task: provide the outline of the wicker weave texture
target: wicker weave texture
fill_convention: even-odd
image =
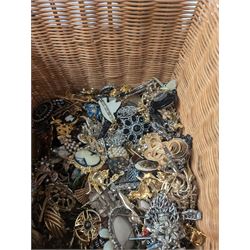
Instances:
[[[199,203],[199,207],[203,214],[204,219],[198,223],[199,228],[206,233],[207,237],[205,248],[210,250],[219,248],[218,245],[218,4],[217,0],[211,1],[204,0],[199,2],[195,16],[188,35],[182,50],[180,54],[180,58],[172,77],[177,79],[178,85],[178,94],[180,98],[180,112],[182,121],[185,126],[186,132],[192,134],[194,143],[193,152],[192,168],[198,180],[200,189]]]
[[[203,213],[204,219],[198,223],[199,227],[208,237],[204,249],[218,249],[218,0],[201,0],[197,1],[185,0],[147,0],[127,1],[119,0],[115,1],[87,0],[32,0],[32,100],[35,104],[47,98],[65,94],[66,91],[75,91],[84,88],[95,87],[99,88],[108,83],[135,85],[156,77],[162,81],[167,81],[173,78],[177,79],[181,118],[187,132],[194,137],[194,145],[192,161],[192,167],[199,183],[200,191],[199,207]]]
[[[35,103],[45,97],[63,94],[67,91],[81,90],[83,86],[99,87],[108,83],[125,84],[137,84],[153,77],[166,81],[170,79],[189,29],[197,1],[183,0],[150,0],[130,1],[118,0],[114,1],[90,0],[86,1],[80,0],[32,0],[32,68],[33,98]]]

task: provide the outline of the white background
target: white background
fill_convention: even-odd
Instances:
[[[31,29],[31,1],[27,0],[1,1],[0,6],[1,13],[0,17],[1,31],[0,48],[1,74],[0,79],[1,85],[0,98],[1,104],[0,167],[0,208],[0,240],[1,249],[31,249],[31,243]],[[236,0],[238,1],[220,0],[220,7],[220,129],[220,236],[220,249],[250,249],[248,242],[250,237],[250,208],[249,204],[250,194],[250,140],[249,122],[250,108],[250,65],[249,61],[250,57],[249,15],[250,1]]]

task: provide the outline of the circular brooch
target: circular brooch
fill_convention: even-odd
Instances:
[[[94,240],[98,237],[98,233],[100,229],[101,223],[101,219],[98,213],[94,210],[90,209],[86,209],[80,213],[76,219],[75,224],[75,233],[77,237],[81,242],[85,243],[89,243],[89,242]]]

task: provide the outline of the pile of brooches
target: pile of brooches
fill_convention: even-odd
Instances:
[[[176,108],[178,103],[175,79],[167,83],[161,83],[158,79],[154,78],[146,83],[133,88],[125,85],[120,88],[109,85],[100,90],[90,89],[43,102],[35,108],[32,115],[33,121],[33,153],[32,176],[32,248],[95,249],[111,250],[116,249],[190,249],[203,244],[206,236],[196,228],[196,221],[202,218],[201,212],[197,208],[198,189],[196,180],[190,168],[190,161],[192,146],[192,136],[182,134],[183,127]]]

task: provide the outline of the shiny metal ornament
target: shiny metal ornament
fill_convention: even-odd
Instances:
[[[175,171],[183,169],[185,163],[189,160],[190,154],[190,149],[188,143],[184,139],[180,138],[174,138],[169,141],[162,141],[162,139],[158,133],[149,133],[145,135],[140,139],[140,144],[144,149],[143,154],[146,159],[157,162],[161,167],[165,167],[173,168]]]
[[[192,221],[200,220],[202,217],[201,212],[197,210],[192,209],[188,209],[182,212],[182,216],[184,220],[194,220]]]
[[[87,144],[88,142],[87,135],[86,135],[82,133],[81,133],[77,135],[77,139],[84,144]]]
[[[44,221],[45,225],[53,237],[58,238],[63,238],[65,231],[65,224],[59,212],[59,208],[56,206],[54,206],[48,205],[44,213]]]
[[[128,218],[130,214],[130,210],[127,209],[123,206],[119,207],[117,207],[111,211],[109,216],[108,227],[110,235],[110,237],[115,249],[133,249],[134,245],[134,242],[129,240],[130,237],[135,237],[132,224],[131,223]]]
[[[110,98],[111,97],[113,97],[117,96],[117,95],[119,91],[115,88],[109,93]]]
[[[94,210],[90,209],[86,209],[80,213],[76,219],[74,228],[76,237],[82,242],[84,243],[88,243],[93,240],[97,238],[101,223],[101,219],[98,213]]]
[[[73,196],[73,192],[65,185],[61,184],[57,183],[59,184],[52,184],[48,186],[49,197],[48,202],[51,204],[55,204],[57,205],[59,210],[63,212],[67,212],[72,210],[73,209],[76,203],[75,199]]]
[[[143,133],[147,131],[149,127],[149,125],[147,122],[146,124],[142,115],[134,114],[131,116],[128,115],[126,118],[123,113],[118,119],[119,128],[117,131],[117,133],[121,133],[125,139],[127,141],[134,142],[132,143],[137,143],[140,138],[142,137]],[[121,112],[124,113],[126,112]]]
[[[197,202],[197,192],[198,188],[193,175],[189,168],[187,166],[187,170],[185,169],[181,172],[160,172],[160,170],[157,174],[157,177],[160,181],[162,184],[161,189],[171,200],[175,202],[182,211],[186,210],[190,208],[194,209]]]
[[[114,134],[112,133],[108,133],[106,138],[105,139],[107,145],[109,146],[113,146],[117,147],[121,146],[125,143],[126,139],[126,137],[123,133],[121,129],[120,131],[118,128]]]
[[[196,228],[194,227],[189,224],[185,224],[184,228],[185,230],[186,237],[193,245],[198,247],[203,245],[204,244],[206,239],[206,235],[200,231]]]
[[[167,132],[165,127],[154,121],[152,123],[151,121],[151,126],[154,133],[158,133],[160,136],[166,140],[171,140],[174,136],[174,134],[173,133],[169,133]]]
[[[122,178],[119,180],[119,184],[126,183],[134,183],[139,181],[137,177],[139,176],[139,172],[133,165],[129,167]]]
[[[177,113],[175,109],[163,109],[159,110],[159,112],[161,115],[161,123],[164,127],[169,133],[176,133],[177,131],[181,131],[183,128],[183,126],[181,122],[180,121],[180,117],[178,113]]]
[[[153,86],[147,86],[146,91],[142,94],[141,99],[138,103],[138,112],[143,115],[144,118],[146,122],[149,122],[150,120],[150,105],[153,98],[157,95],[159,90],[156,86],[156,84],[151,85]]]
[[[85,119],[86,124],[82,125],[82,133],[85,135],[94,136],[92,137],[98,138],[98,137],[100,134],[102,130],[102,123],[100,121],[88,118],[87,116]]]
[[[173,249],[180,248],[180,240],[185,237],[185,235],[181,225],[179,213],[176,206],[173,202],[169,201],[166,195],[161,193],[152,200],[150,204],[150,209],[146,213],[144,219],[144,224],[151,233],[151,237],[154,242],[160,242],[160,249]]]
[[[118,202],[114,195],[114,192],[113,192],[108,189],[106,189],[100,194],[93,190],[89,195],[89,200],[85,205],[89,204],[91,208],[92,208],[99,213],[98,214],[102,217],[107,217],[109,212],[118,205]]]
[[[99,154],[105,154],[106,149],[104,140],[102,139],[98,140],[94,137],[89,135],[85,135],[81,133],[77,135],[78,140],[85,144],[87,144],[85,148],[86,149]]]
[[[126,106],[122,107],[118,110],[116,115],[117,117],[117,118],[121,119],[125,119],[134,115],[137,113],[137,108],[134,106]]]
[[[51,163],[44,163],[46,162],[40,164],[42,165],[36,169],[33,181],[33,185],[37,187],[41,185],[44,181],[55,183],[58,178],[58,173],[55,171],[53,169],[50,164]]]
[[[142,160],[145,158],[142,155],[143,148],[142,148],[140,144],[134,144],[131,142],[126,142],[124,146],[131,157],[132,162],[137,162],[138,160]]]
[[[102,113],[105,118],[112,123],[116,121],[116,119],[114,115],[115,112],[117,111],[121,104],[121,102],[116,100],[116,98],[112,97],[108,98],[104,97],[105,98],[101,98],[98,102],[100,106],[101,110]]]
[[[129,155],[125,148],[120,146],[120,147],[111,146],[108,150],[107,152],[110,159],[111,157],[111,159],[114,158],[121,157],[127,159],[129,158]]]
[[[116,184],[112,184],[110,187],[111,191],[114,192],[119,190],[120,191],[130,191],[136,189],[139,185],[139,181],[135,181],[137,182],[128,182]]]
[[[143,199],[144,200],[148,200],[152,197],[157,194],[162,190],[167,194],[169,195],[170,191],[174,186],[175,185],[171,186],[176,177],[176,173],[165,173],[158,171],[156,177],[154,174],[147,172],[149,173],[144,173],[143,177],[137,177],[140,181],[140,183],[137,190],[135,191],[131,191],[128,196],[130,200],[139,200]],[[172,198],[171,199],[175,200],[173,196],[168,196]]]
[[[120,192],[118,192],[119,197],[123,205],[129,210],[130,210],[131,214],[130,217],[130,221],[137,224],[141,224],[141,225],[143,224],[139,216],[135,211],[133,208],[134,208],[134,206],[128,199],[125,195]]]
[[[88,197],[87,193],[89,190],[89,189],[86,185],[86,187],[78,189],[74,191],[74,196],[75,198],[79,203],[84,204],[88,201]]]
[[[140,182],[139,186],[138,184],[138,189],[134,191],[131,191],[128,196],[129,199],[132,200],[136,200],[140,199],[147,200],[153,197],[151,196],[153,195],[149,187],[146,183],[142,182]]]
[[[120,173],[121,171],[125,171],[130,167],[130,163],[129,160],[126,159],[122,157],[116,157],[114,158],[108,159],[107,162],[108,166],[110,170],[110,173],[113,174]]]
[[[67,115],[64,119],[65,121],[69,123],[73,123],[77,121],[76,117],[74,117],[74,116],[70,114],[71,115]]]
[[[120,89],[119,91],[124,94],[128,94],[131,90],[131,87],[128,85],[123,85]]]
[[[109,186],[120,179],[124,174],[124,171],[119,171],[119,172],[114,174],[110,177],[110,181],[108,185]]]
[[[156,170],[157,170],[158,164],[156,162],[147,160],[140,160],[142,161],[138,161],[135,165],[135,168],[140,171],[146,172],[150,172]]]
[[[92,190],[92,186],[96,192],[100,194],[107,188],[108,183],[107,181],[109,177],[109,170],[103,170],[101,171],[93,172],[89,173],[88,178],[89,191],[86,193],[89,194]]]
[[[81,143],[82,142],[78,142],[72,139],[71,136],[58,136],[59,141],[62,143],[66,151],[70,154],[72,154],[79,150]],[[65,152],[60,152],[65,155],[67,153]]]
[[[56,128],[57,134],[59,136],[66,136],[70,135],[70,134],[73,129],[73,125],[71,124],[66,124],[62,123],[62,120],[58,119],[52,119],[54,120],[50,123],[53,124],[54,124]]]
[[[140,139],[140,143],[143,148],[144,146],[144,150],[143,154],[146,159],[157,162],[160,166],[166,166],[169,160],[169,158],[164,149],[164,145],[161,140],[161,137],[156,133],[150,133],[145,135]]]
[[[175,104],[177,103],[176,84],[175,80],[162,84],[158,79],[154,78],[148,82],[133,89],[125,87],[121,89],[110,86],[105,87],[100,91],[87,91],[66,97],[71,103],[67,106],[60,102],[52,101],[52,114],[49,108],[50,104],[39,111],[41,116],[33,124],[40,132],[48,127],[51,117],[55,118],[50,127],[51,133],[41,133],[41,138],[47,136],[52,139],[46,148],[41,148],[40,153],[47,151],[51,164],[39,169],[34,164],[35,170],[32,174],[33,186],[32,204],[34,212],[33,227],[42,232],[44,228],[44,236],[50,234],[48,238],[43,238],[44,246],[38,231],[34,233],[34,245],[53,248],[75,248],[78,242],[81,249],[85,248],[111,250],[147,248],[146,249],[169,250],[191,245],[198,246],[204,243],[205,235],[194,227],[196,221],[202,218],[201,212],[197,210],[197,184],[189,166],[192,144],[191,136],[182,134],[182,125]],[[58,134],[56,139],[54,131]],[[71,233],[72,239],[68,239]]]
[[[183,165],[188,161],[190,156],[190,152],[189,145],[183,139],[179,138],[173,138],[172,140],[164,142],[171,154],[173,161],[177,163],[175,164]]]

